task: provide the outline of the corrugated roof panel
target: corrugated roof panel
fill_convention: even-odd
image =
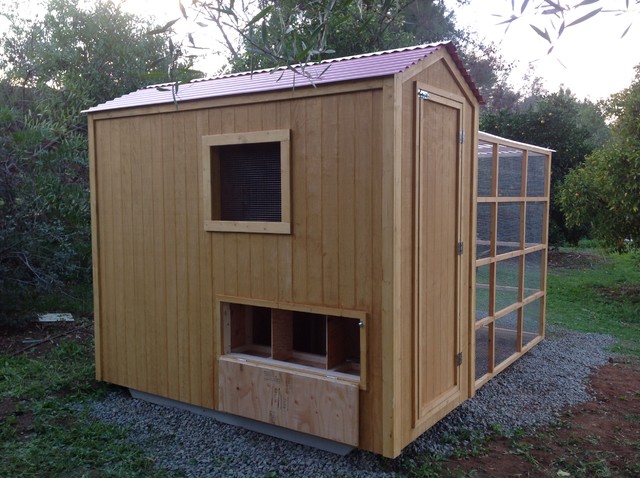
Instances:
[[[180,102],[242,94],[247,94],[321,85],[331,83],[389,76],[403,71],[442,48],[446,48],[452,56],[458,67],[480,101],[481,97],[457,55],[455,47],[450,43],[438,43],[328,60],[319,63],[307,65],[304,69],[297,68],[303,75],[284,67],[276,71],[265,70],[227,75],[215,78],[196,80],[179,86],[176,99]],[[170,84],[165,86],[164,91],[157,86],[150,86],[85,110],[89,113],[116,109],[172,103],[174,100]]]

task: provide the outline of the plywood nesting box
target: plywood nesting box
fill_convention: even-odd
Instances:
[[[189,404],[261,421],[394,457],[413,440],[474,393],[474,389],[542,338],[544,318],[544,285],[541,279],[533,295],[523,295],[526,259],[536,252],[546,257],[546,229],[542,229],[533,246],[525,236],[524,218],[530,202],[542,208],[541,222],[547,221],[548,185],[532,199],[520,190],[515,196],[500,195],[498,176],[506,162],[493,137],[479,144],[495,144],[488,195],[476,205],[479,95],[450,42],[338,59],[306,67],[304,77],[287,71],[232,75],[180,85],[176,105],[168,88],[146,88],[88,110],[90,139],[97,379]],[[519,210],[518,238],[501,236],[502,205],[514,203]],[[498,325],[515,314],[510,333],[513,352],[501,364],[494,343],[505,328]],[[504,258],[518,261],[513,284],[496,283]],[[476,321],[476,268],[488,271],[478,287],[488,303]],[[523,310],[538,300],[536,331],[524,327]],[[522,149],[520,184],[526,192],[528,151]],[[482,211],[483,235],[476,241],[476,210]],[[543,162],[543,181],[548,182],[549,155]],[[513,302],[504,307],[500,294],[505,290]],[[484,360],[480,375],[476,372],[475,359]],[[489,252],[476,259],[476,247]],[[480,354],[477,340],[485,340]]]

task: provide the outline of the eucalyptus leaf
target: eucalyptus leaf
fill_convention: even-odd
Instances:
[[[536,25],[530,24],[530,27],[540,36],[546,40],[548,41],[546,42],[552,43],[551,39],[548,32],[547,31],[543,31],[538,27]]]
[[[603,8],[599,8],[597,9],[592,11],[567,25],[567,28],[581,23],[593,17],[599,13],[602,9]]]
[[[148,32],[147,31],[147,35],[153,35],[165,33],[178,21],[181,19],[177,18],[168,22],[164,25],[161,27],[152,30]]]

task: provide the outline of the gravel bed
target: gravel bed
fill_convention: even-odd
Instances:
[[[541,426],[554,421],[562,408],[591,400],[586,380],[592,369],[606,363],[612,354],[606,350],[614,341],[609,335],[585,334],[548,327],[547,339],[479,390],[474,398],[463,404],[405,449],[397,460],[388,460],[374,454],[357,450],[343,457],[218,422],[213,419],[185,411],[156,405],[131,398],[123,393],[112,393],[102,400],[91,404],[89,410],[92,417],[128,428],[131,442],[141,446],[158,466],[194,477],[393,477],[399,462],[409,463],[414,455],[426,452],[449,454],[457,447],[467,445],[473,437],[481,437],[497,427],[506,434],[523,427]]]

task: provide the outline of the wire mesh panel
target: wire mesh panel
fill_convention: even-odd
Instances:
[[[497,255],[520,249],[521,235],[521,230],[520,225],[522,220],[521,207],[521,202],[512,202],[508,203],[501,203],[497,204]]]
[[[499,145],[498,172],[498,195],[501,197],[520,197],[522,186],[522,170],[524,162],[524,153],[522,150]]]
[[[498,365],[504,362],[514,354],[519,351],[518,334],[518,313],[514,311],[509,314],[508,315],[496,320],[494,330],[495,360],[495,364]]]
[[[518,302],[519,295],[520,257],[516,257],[497,262],[496,261],[495,311],[498,312]]]
[[[480,386],[540,340],[544,324],[545,289],[549,179],[551,151],[486,134],[480,133],[478,151],[478,176],[476,247],[476,335],[476,386]]]
[[[280,142],[268,143],[232,145],[221,146],[219,151],[221,195],[221,219],[233,221],[270,221],[277,222],[281,221],[281,186],[280,163]]]
[[[547,206],[546,202],[527,202],[525,208],[526,214],[525,242],[527,247],[543,244],[546,240],[544,236],[545,215]]]
[[[523,298],[526,298],[535,294],[536,294],[542,290],[542,281],[543,259],[544,259],[542,251],[537,251],[525,255],[524,281]]]
[[[487,325],[479,327],[476,331],[476,336],[475,338],[476,342],[475,365],[475,379],[478,380],[490,372],[490,365],[489,346],[491,342],[489,339],[490,335],[490,326]]]
[[[545,196],[546,186],[546,162],[548,156],[533,152],[528,153],[527,168],[527,197],[541,197]]]
[[[529,343],[539,336],[542,319],[541,310],[541,298],[523,306],[523,331],[522,338],[523,346]]]
[[[493,217],[494,205],[487,203],[480,203],[477,207],[477,229],[476,252],[476,259],[492,256],[492,242],[491,244]]]
[[[477,267],[476,272],[476,320],[480,320],[490,316],[491,315],[490,304],[490,266],[487,265]]]
[[[493,177],[494,144],[480,141],[478,145],[478,187],[477,194],[481,197],[493,195],[492,189]]]

